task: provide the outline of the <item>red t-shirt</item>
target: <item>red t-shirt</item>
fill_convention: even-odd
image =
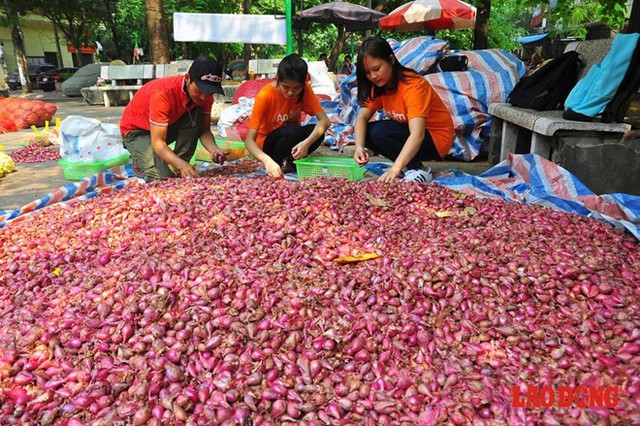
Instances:
[[[409,74],[406,81],[399,81],[396,92],[389,94],[384,94],[366,103],[364,107],[374,112],[383,108],[390,119],[397,122],[406,123],[413,118],[423,116],[426,120],[426,127],[433,139],[436,149],[441,157],[445,157],[453,145],[454,132],[453,121],[450,113],[442,101],[426,79],[418,75],[413,76]]]
[[[188,111],[196,107],[201,107],[206,115],[211,113],[213,97],[203,104],[196,104],[191,102],[185,91],[185,85],[186,75],[160,78],[151,81],[142,86],[125,108],[120,124],[121,135],[126,135],[133,130],[150,130],[150,124],[166,127],[174,123]]]
[[[255,99],[254,105],[248,127],[251,129],[256,129],[258,133],[256,140],[257,145],[262,149],[265,140],[268,135],[288,122],[301,123],[301,111],[314,116],[323,110],[312,89],[310,84],[306,82],[302,102],[298,102],[298,97],[289,100],[273,84],[268,84],[260,90]]]

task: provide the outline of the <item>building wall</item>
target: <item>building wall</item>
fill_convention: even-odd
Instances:
[[[28,15],[20,19],[20,26],[23,33],[25,45],[25,53],[28,59],[29,63],[42,63],[51,61],[45,61],[46,53],[50,55],[55,59],[57,50],[55,43],[55,37],[52,23],[44,17],[32,15]],[[17,71],[17,63],[10,28],[8,27],[0,26],[0,39],[4,44],[4,54],[7,70],[9,73]],[[63,64],[57,64],[61,67],[73,67],[73,59],[67,48],[66,38],[62,32],[58,31],[62,60]]]

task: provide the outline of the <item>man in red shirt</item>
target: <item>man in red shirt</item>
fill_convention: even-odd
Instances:
[[[124,146],[131,154],[135,173],[149,182],[155,180],[170,177],[198,177],[198,172],[189,163],[196,149],[198,138],[216,162],[223,163],[226,155],[216,144],[211,129],[211,121],[210,117],[214,94],[224,94],[221,84],[223,69],[222,65],[207,56],[201,56],[194,60],[187,74],[182,76],[174,76],[157,79],[147,83],[139,90],[125,109],[120,124]],[[167,146],[174,141],[175,145],[173,150]]]

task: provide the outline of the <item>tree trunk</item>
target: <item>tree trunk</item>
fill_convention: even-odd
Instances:
[[[477,11],[476,22],[474,32],[474,43],[473,48],[474,50],[481,49],[488,49],[488,35],[491,4],[491,0],[478,0],[476,3]]]
[[[22,85],[22,93],[32,93],[32,86],[29,78],[28,65],[25,52],[24,39],[22,32],[19,26],[18,16],[17,12],[10,1],[4,1],[4,7],[11,31],[12,40],[16,57],[17,65],[27,83]]]
[[[117,58],[121,58],[121,49],[120,42],[119,38],[117,34],[117,27],[116,23],[117,19],[117,0],[104,0],[105,6],[107,10],[107,22],[110,28],[114,45],[115,50],[115,54]]]
[[[56,60],[59,68],[60,68],[64,67],[60,45],[60,40],[57,25],[53,22],[52,22],[54,33],[54,37],[56,45]]]
[[[365,30],[364,37],[367,38],[371,37],[372,31],[370,30]],[[371,9],[372,4],[371,0],[366,0],[366,2],[365,6],[370,9]]]
[[[634,0],[633,2],[627,30],[626,33],[633,33],[640,32],[640,0]]]
[[[69,40],[75,50],[76,51],[72,54],[76,56],[76,63],[78,64],[78,68],[80,68],[84,65],[81,52],[80,51],[82,43],[79,39],[74,39],[76,40]]]
[[[146,8],[147,25],[149,34],[150,56],[153,64],[165,64],[170,62],[168,39],[168,35],[166,30],[162,0],[145,0]]]
[[[329,59],[330,64],[332,69],[328,70],[332,72],[339,69],[337,62],[341,51],[342,51],[344,44],[349,33],[345,31],[344,27],[345,26],[341,25],[337,27],[338,29],[338,35],[334,46],[331,52]]]
[[[245,43],[243,47],[243,58],[246,72],[248,73],[249,69],[249,62],[251,58],[251,46],[249,43]],[[250,9],[251,1],[249,0],[244,0],[243,3],[243,13],[246,14],[250,14]]]

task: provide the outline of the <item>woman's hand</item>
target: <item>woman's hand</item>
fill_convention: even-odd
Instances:
[[[384,182],[386,183],[394,181],[400,174],[400,171],[395,169],[392,167],[386,171],[378,178],[378,182]]]
[[[284,173],[283,171],[277,163],[270,158],[268,160],[264,162],[265,169],[268,175],[275,178],[284,178]]]
[[[367,164],[369,160],[369,156],[365,148],[356,148],[354,155],[354,159],[359,166],[361,167]]]
[[[307,156],[309,147],[306,143],[302,142],[300,142],[292,148],[291,153],[293,158],[297,160],[298,159],[303,158]]]

